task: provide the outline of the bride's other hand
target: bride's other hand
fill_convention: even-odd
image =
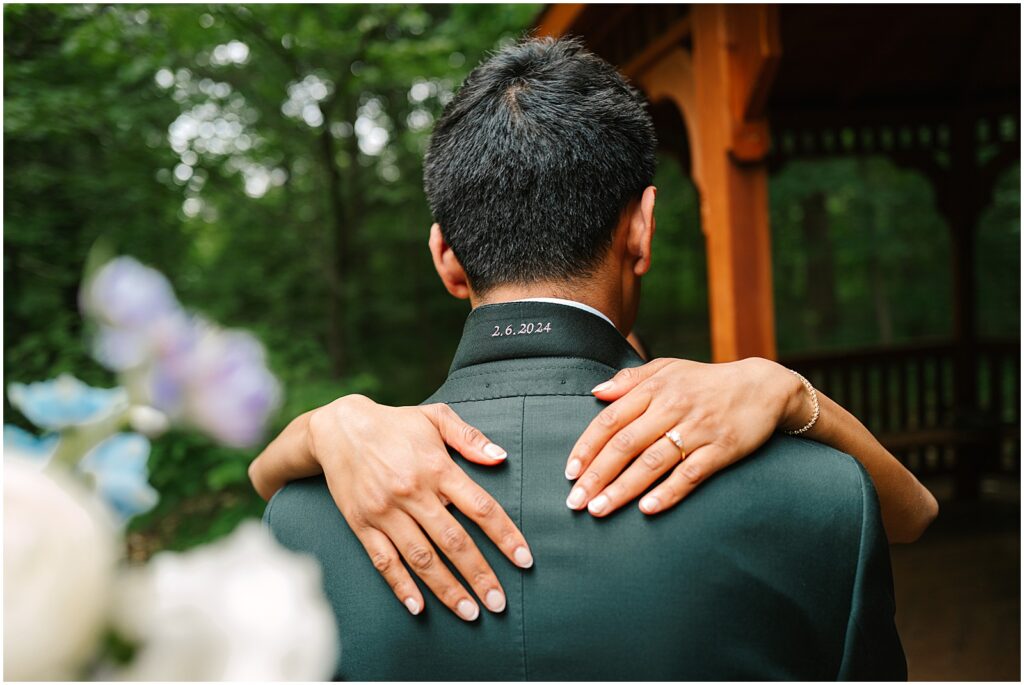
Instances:
[[[731,363],[709,364],[667,358],[655,360],[643,366],[625,369],[592,390],[595,396],[610,403],[590,424],[570,452],[565,475],[576,482],[566,503],[572,510],[586,507],[595,516],[605,516],[637,497],[666,473],[671,474],[640,501],[641,511],[650,515],[672,508],[711,475],[750,454],[765,442],[778,427],[797,428],[809,419],[812,409],[801,381],[784,367],[765,359],[753,358]],[[672,430],[682,441],[682,450],[666,434]]]
[[[494,572],[474,542],[446,506],[450,504],[476,523],[514,565],[524,568],[532,566],[532,557],[523,535],[495,499],[468,476],[448,454],[446,443],[474,463],[491,466],[502,463],[507,454],[443,403],[409,407],[389,407],[352,394],[299,417],[250,466],[250,477],[257,491],[267,499],[289,480],[323,473],[335,504],[396,596],[413,615],[425,609],[424,600],[409,571],[415,573],[446,606],[466,621],[476,620],[480,608],[440,558],[447,557],[487,608],[496,613],[505,609],[505,594]]]

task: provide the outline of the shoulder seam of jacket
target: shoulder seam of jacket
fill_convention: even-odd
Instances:
[[[444,403],[449,405],[475,402],[488,401],[498,399],[509,399],[531,397],[593,397],[591,394],[578,392],[568,392],[564,393],[523,393],[499,394],[491,396],[477,397],[470,399],[461,399],[444,401]]]
[[[271,527],[272,523],[272,511],[279,493],[283,491],[284,487],[283,487],[273,494],[268,502],[263,515],[264,525],[267,527]]]
[[[597,371],[605,369],[609,369],[615,371],[614,367],[598,362],[594,362],[588,366],[565,366],[557,364],[553,364],[544,366],[515,369],[516,373],[531,371],[536,371],[557,369]],[[506,375],[510,372],[507,370],[494,370],[463,374],[456,372],[450,376],[448,380],[461,380],[480,376],[500,374]],[[559,357],[559,359],[581,359],[573,357]]]

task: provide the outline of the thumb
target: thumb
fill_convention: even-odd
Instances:
[[[506,451],[492,442],[479,430],[465,422],[446,404],[438,403],[423,407],[428,418],[437,427],[442,438],[446,444],[460,453],[463,457],[472,462],[484,465],[495,465],[503,462],[507,456]]]
[[[622,396],[642,382],[655,374],[672,361],[671,359],[660,358],[638,367],[630,367],[621,370],[609,380],[596,386],[591,392],[600,399],[606,401],[614,401]]]

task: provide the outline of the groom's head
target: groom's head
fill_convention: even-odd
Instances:
[[[595,281],[623,287],[623,298],[636,297],[638,277],[647,270],[653,222],[655,140],[652,122],[641,98],[610,64],[583,49],[579,42],[572,40],[530,39],[505,48],[472,71],[436,125],[425,160],[425,189],[437,226],[432,231],[431,247],[438,270],[448,289],[457,296],[483,299],[499,288],[551,285],[564,296]]]

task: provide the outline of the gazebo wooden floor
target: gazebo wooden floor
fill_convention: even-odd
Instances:
[[[1020,681],[1020,484],[1012,477],[983,481],[983,496],[977,501],[957,501],[943,495],[943,490],[951,490],[946,482],[926,483],[941,501],[940,516],[922,539],[912,545],[892,547],[897,607],[897,622],[907,655],[910,680]]]

